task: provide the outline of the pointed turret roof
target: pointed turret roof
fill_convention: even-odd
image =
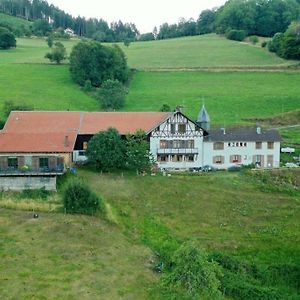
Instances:
[[[206,122],[210,122],[210,118],[208,113],[206,109],[205,108],[204,104],[203,104],[201,109],[198,115],[197,122],[202,123]]]

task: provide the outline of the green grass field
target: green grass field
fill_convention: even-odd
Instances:
[[[286,66],[292,63],[282,59],[269,52],[265,49],[255,47],[246,43],[242,43],[230,41],[223,37],[218,36],[214,34],[157,41],[131,43],[128,48],[122,46],[127,56],[130,67],[141,70],[178,69],[217,68],[227,68],[234,67],[249,68],[258,67],[262,68]]]
[[[35,110],[92,110],[96,110],[99,106],[96,100],[88,96],[71,80],[68,68],[68,66],[64,65],[59,66],[42,64],[6,64],[1,66],[0,77],[1,86],[0,93],[0,104],[7,100],[10,100],[16,103],[25,103],[33,106]]]
[[[245,174],[222,172],[197,176],[177,175],[170,177],[156,176],[139,177],[131,174],[119,174],[101,175],[88,170],[80,170],[78,176],[84,178],[96,192],[110,204],[118,221],[118,225],[111,224],[96,217],[73,216],[54,213],[40,213],[39,220],[33,220],[30,212],[0,209],[1,236],[0,245],[0,295],[5,299],[14,299],[21,295],[23,299],[96,299],[151,299],[151,290],[159,280],[159,276],[150,270],[150,261],[154,259],[153,249],[144,242],[147,220],[156,220],[160,225],[154,233],[159,237],[161,227],[169,231],[169,235],[182,242],[192,240],[201,248],[209,251],[220,251],[234,256],[245,262],[253,263],[263,269],[271,266],[275,268],[287,268],[291,266],[297,266],[300,260],[299,193],[273,192],[262,191],[259,184]],[[298,294],[293,282],[279,281],[272,284],[292,297]],[[160,243],[152,235],[152,243]],[[0,207],[3,207],[4,196],[0,202]]]
[[[242,123],[244,118],[267,117],[275,115],[300,108],[300,73],[276,72],[201,72],[138,72],[131,83],[125,109],[128,111],[147,111],[149,110],[158,111],[163,104],[167,104],[174,108],[181,103],[185,108],[186,113],[194,119],[196,118],[202,104],[204,101],[211,118],[212,125],[221,124],[229,125]]]

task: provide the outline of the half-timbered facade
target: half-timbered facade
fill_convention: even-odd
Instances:
[[[154,158],[160,168],[171,169],[177,170],[201,167],[203,163],[203,136],[207,134],[202,128],[179,111],[177,111],[164,121],[153,129],[150,134],[150,151]]]

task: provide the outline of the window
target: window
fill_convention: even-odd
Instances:
[[[273,155],[268,155],[267,158],[267,167],[273,167]]]
[[[183,141],[178,140],[174,140],[173,143],[173,148],[176,149],[177,149],[181,148],[182,142]]]
[[[175,129],[175,124],[171,124],[170,126],[171,134],[175,134],[176,128]]]
[[[187,148],[190,149],[194,149],[194,140],[188,140],[187,143]]]
[[[167,162],[168,162],[168,156],[166,155],[158,155],[157,160],[162,163]]]
[[[224,143],[222,142],[215,142],[213,145],[213,149],[216,150],[223,150],[224,148]]]
[[[178,132],[182,134],[185,133],[186,133],[186,124],[179,124],[178,127]]]
[[[213,163],[216,164],[223,164],[224,162],[224,156],[214,156],[213,159]]]
[[[13,169],[17,169],[18,167],[18,158],[16,157],[9,157],[8,160],[8,168]]]
[[[256,149],[262,149],[262,142],[256,142]]]
[[[83,142],[83,150],[87,150],[88,144],[88,142]]]
[[[194,155],[187,155],[186,157],[186,161],[190,162],[194,162]]]
[[[166,149],[168,146],[168,141],[164,140],[160,140],[160,149]]]
[[[85,156],[85,151],[79,151],[78,154],[80,156]]]
[[[241,155],[231,155],[230,158],[230,162],[233,163],[240,163],[241,161]]]
[[[245,143],[244,141],[244,147],[248,146],[247,145],[246,141]]]
[[[40,168],[48,168],[49,166],[49,158],[47,157],[43,157],[39,158],[39,164]]]
[[[267,144],[267,148],[270,149],[274,149],[274,142],[268,142]]]
[[[183,160],[183,155],[172,155],[172,162],[182,162]]]
[[[253,163],[257,166],[263,166],[263,156],[261,155],[254,155],[253,158]]]

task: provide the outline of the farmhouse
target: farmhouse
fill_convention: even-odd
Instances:
[[[0,189],[17,189],[46,187],[48,189],[55,189],[56,183],[56,176],[62,174],[74,164],[86,160],[85,151],[92,136],[98,132],[106,130],[110,127],[116,128],[121,135],[132,134],[139,130],[143,130],[150,143],[150,151],[160,168],[178,170],[199,169],[207,165],[220,169],[226,169],[232,166],[254,164],[258,167],[265,168],[279,167],[280,153],[280,137],[277,131],[258,128],[240,128],[229,130],[210,130],[210,118],[203,105],[196,122],[192,120],[183,114],[180,109],[173,112],[43,112],[37,111],[23,112],[15,111],[11,113],[3,129],[0,133]]]

